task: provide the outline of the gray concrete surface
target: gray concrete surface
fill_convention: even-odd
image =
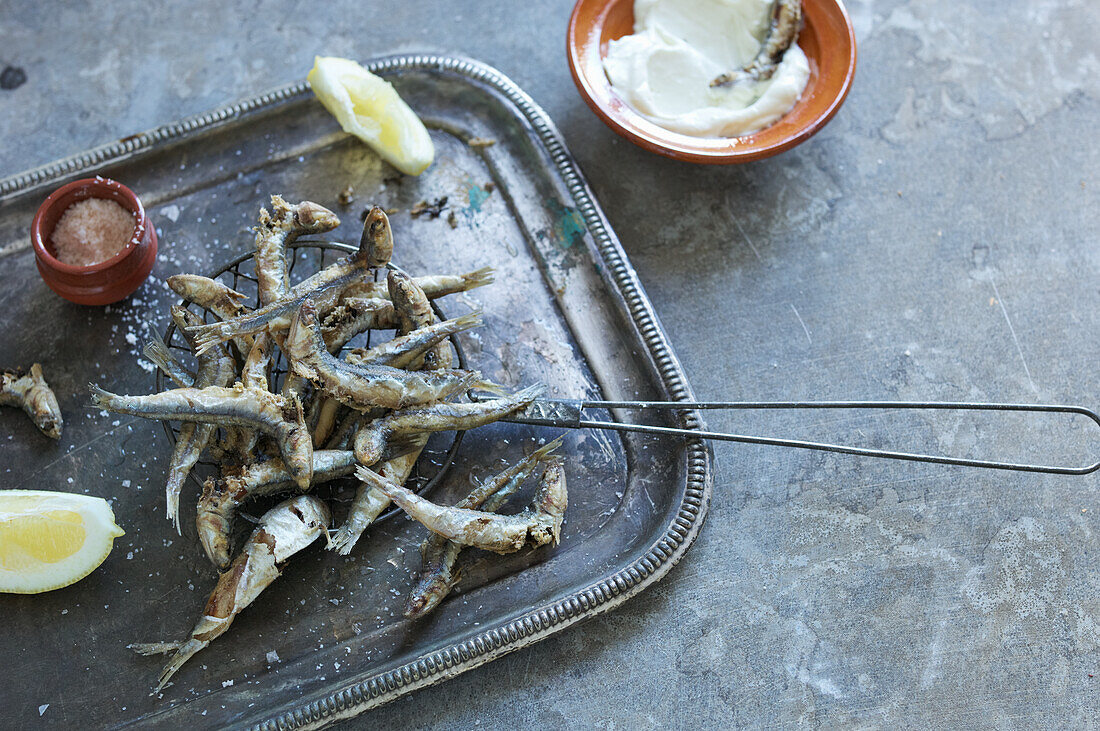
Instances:
[[[569,76],[563,49],[570,2],[257,3],[225,0],[169,5],[120,0],[63,7],[8,0],[0,8],[0,64],[25,69],[26,83],[0,93],[1,176],[304,76],[316,52],[357,58],[416,49],[461,53],[492,63],[518,82],[555,117],[646,284],[701,397],[973,399],[1097,403],[1100,309],[1100,149],[1094,139],[1100,117],[1100,5],[1084,2],[855,2],[849,5],[860,43],[860,64],[852,94],[834,121],[812,141],[779,158],[738,168],[706,169],[662,160],[617,138],[581,103]],[[720,445],[714,503],[698,543],[664,582],[621,609],[437,687],[404,698],[346,726],[450,727],[943,726],[1000,727],[1095,726],[1100,708],[1100,539],[1095,477],[1039,477]],[[1027,421],[834,414],[816,418],[714,416],[712,426],[984,456],[1086,461],[1097,452],[1095,431]]]

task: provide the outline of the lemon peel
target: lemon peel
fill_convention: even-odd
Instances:
[[[26,490],[0,490],[0,593],[36,594],[68,586],[88,575],[104,562],[112,549],[114,539],[125,534],[116,523],[110,506],[101,498],[61,492]]]
[[[346,58],[317,56],[307,79],[319,101],[337,120],[343,129],[366,143],[384,159],[402,172],[411,175],[420,175],[434,160],[434,147],[426,128],[410,107],[404,102],[390,83],[370,72],[357,63]]]

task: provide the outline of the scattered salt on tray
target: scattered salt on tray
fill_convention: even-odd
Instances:
[[[51,237],[56,258],[63,263],[75,266],[90,266],[111,258],[117,254],[129,243],[135,228],[134,216],[125,208],[113,200],[89,198],[77,202],[67,208],[59,220]]]

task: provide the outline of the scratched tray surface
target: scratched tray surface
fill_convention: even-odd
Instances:
[[[600,256],[587,219],[530,121],[495,85],[453,69],[405,67],[383,70],[428,124],[437,152],[435,165],[419,178],[401,176],[339,127],[306,92],[291,92],[284,99],[79,173],[47,179],[0,199],[0,247],[4,247],[2,365],[42,364],[67,419],[60,445],[42,438],[18,411],[2,410],[0,486],[78,491],[108,498],[125,533],[102,568],[72,587],[35,597],[2,596],[5,718],[12,723],[218,727],[261,723],[288,713],[299,722],[324,722],[335,707],[356,711],[389,699],[419,683],[389,680],[332,702],[335,693],[567,599],[645,556],[677,519],[688,484],[689,447],[681,442],[590,431],[568,432],[562,448],[571,496],[560,546],[501,557],[471,550],[462,557],[463,577],[455,592],[427,619],[412,623],[401,616],[426,531],[402,515],[371,527],[346,559],[315,545],[290,561],[284,573],[217,641],[186,664],[160,698],[148,696],[163,660],[135,656],[127,643],[186,638],[217,577],[198,544],[193,524],[197,488],[190,483],[182,501],[184,536],[177,536],[164,516],[163,488],[170,444],[159,424],[87,408],[89,380],[120,394],[152,391],[151,365],[140,358],[140,347],[154,331],[164,332],[173,296],[163,279],[177,272],[207,273],[250,248],[257,211],[271,193],[319,202],[339,213],[343,222],[329,240],[358,241],[361,212],[372,203],[394,210],[395,262],[414,275],[496,267],[495,284],[440,301],[450,317],[481,306],[486,326],[461,337],[471,367],[508,388],[543,382],[555,397],[664,398],[669,392]],[[82,308],[60,300],[39,281],[29,249],[19,249],[37,204],[60,180],[95,173],[123,180],[139,193],[159,231],[161,251],[151,279],[127,301],[107,308]],[[453,466],[432,497],[453,502],[478,478],[498,470],[558,433],[546,428],[499,424],[468,432]],[[433,682],[523,643],[497,633],[493,653],[465,645],[446,672],[414,681]],[[353,484],[323,490],[341,522],[353,495]],[[442,216],[410,217],[417,201],[447,198]],[[336,196],[349,184],[356,191],[354,203],[341,207]],[[472,136],[496,140],[487,148],[468,146]],[[587,598],[576,616],[596,611]],[[530,496],[530,486],[513,504],[520,507]]]

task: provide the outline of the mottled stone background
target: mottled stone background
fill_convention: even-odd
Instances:
[[[660,159],[616,138],[581,102],[570,79],[563,49],[570,2],[242,2],[148,3],[131,0],[57,4],[4,0],[0,19],[0,176],[303,77],[317,52],[354,57],[425,50],[465,54],[495,65],[525,88],[557,121],[642,277],[700,396],[714,398],[890,398],[1097,402],[1100,311],[1100,145],[1100,4],[1084,0],[857,2],[850,5],[861,59],[853,90],[835,120],[810,142],[778,158],[742,167],[709,170]],[[1100,594],[1097,477],[1036,477],[738,446],[718,446],[714,502],[699,542],[664,582],[618,610],[440,686],[401,699],[355,723],[389,726],[646,728],[712,726],[1096,726],[1100,705]],[[713,427],[993,457],[1086,461],[1097,456],[1096,430],[1028,420],[834,414],[804,416],[713,416]]]

